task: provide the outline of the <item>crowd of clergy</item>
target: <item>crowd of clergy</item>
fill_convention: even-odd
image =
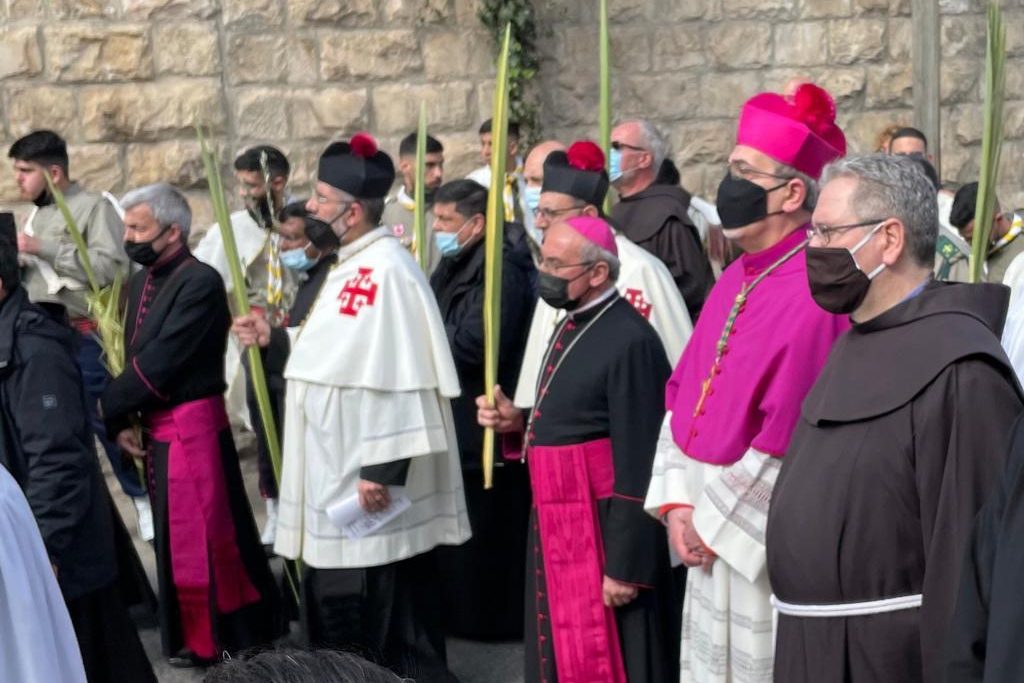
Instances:
[[[156,614],[164,657],[175,667],[207,667],[207,681],[401,681],[458,683],[447,662],[446,638],[522,642],[527,683],[923,683],[1024,681],[1024,596],[1017,586],[1024,571],[1024,399],[1024,213],[995,208],[982,283],[966,283],[979,186],[942,184],[921,131],[895,126],[882,132],[876,153],[849,155],[831,95],[811,82],[796,81],[781,92],[753,93],[737,113],[735,141],[712,202],[683,190],[664,135],[646,119],[624,120],[612,129],[609,157],[591,140],[544,140],[529,148],[512,123],[506,149],[492,149],[491,121],[479,127],[482,166],[465,178],[446,180],[444,144],[409,134],[392,156],[364,131],[325,146],[311,188],[294,187],[286,154],[268,144],[245,150],[232,163],[242,205],[226,225],[195,236],[186,195],[166,182],[139,187],[118,198],[75,183],[65,141],[54,131],[34,130],[8,149],[18,190],[34,207],[23,221],[0,213],[0,678],[13,683],[145,683],[156,680],[136,626],[140,611]],[[500,332],[493,393],[485,392],[488,208],[490,191],[502,193]],[[122,278],[124,371],[108,373],[90,281],[106,286]],[[255,433],[262,530],[247,494],[234,437],[246,427]],[[144,571],[132,535],[156,558],[155,591]],[[114,501],[130,498],[138,515],[127,527]],[[492,183],[490,160],[504,153],[507,177]],[[269,402],[256,391],[255,359],[262,366]],[[119,486],[107,487],[99,452]],[[236,293],[235,254],[246,292]],[[267,413],[280,438],[268,443]]]

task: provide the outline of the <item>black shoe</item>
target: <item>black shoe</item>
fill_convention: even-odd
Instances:
[[[187,649],[183,649],[174,655],[168,658],[168,662],[171,667],[178,668],[203,668],[211,666],[219,662],[219,658],[215,657],[209,659],[200,657],[193,652]]]

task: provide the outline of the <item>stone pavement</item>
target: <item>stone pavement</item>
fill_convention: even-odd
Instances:
[[[519,683],[523,682],[522,667],[522,643],[476,643],[468,641],[449,640],[449,666],[462,683]],[[203,675],[202,670],[175,669],[168,666],[160,651],[160,636],[158,626],[140,628],[140,636],[152,662],[160,683],[201,683]],[[132,504],[121,491],[106,462],[105,457],[101,457],[108,484],[127,527],[135,539],[136,548],[152,583],[155,587],[155,562],[152,549],[137,538],[136,517]],[[265,510],[258,492],[256,462],[251,435],[246,435],[238,439],[243,475],[259,526],[263,525]],[[273,562],[274,571],[281,572],[280,560]]]

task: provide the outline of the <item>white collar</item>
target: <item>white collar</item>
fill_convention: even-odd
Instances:
[[[568,313],[570,317],[575,316],[594,308],[607,301],[618,293],[615,286],[611,286],[611,287],[595,299],[592,301],[575,309]]]

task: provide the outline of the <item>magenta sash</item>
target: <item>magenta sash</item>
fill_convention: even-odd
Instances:
[[[627,683],[614,612],[603,603],[604,552],[596,501],[613,496],[614,475],[611,444],[608,438],[574,445],[555,447],[531,447],[528,454],[533,495],[539,526],[554,648],[559,683]]]
[[[167,487],[170,557],[173,580],[177,593],[185,645],[199,656],[207,658],[214,657],[218,651],[213,639],[211,591],[215,594],[217,612],[229,613],[259,600],[261,596],[251,581],[241,558],[230,508],[219,442],[219,433],[229,425],[222,396],[217,396],[182,404],[169,410],[150,413],[147,422],[154,440],[168,443]]]

